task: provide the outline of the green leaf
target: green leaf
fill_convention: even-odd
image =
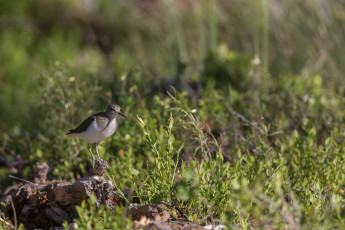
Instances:
[[[140,172],[136,169],[132,168],[130,170],[132,175],[137,176],[138,176]]]

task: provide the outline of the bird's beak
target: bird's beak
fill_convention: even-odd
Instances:
[[[123,113],[119,112],[117,113],[127,119],[127,115],[126,117]]]

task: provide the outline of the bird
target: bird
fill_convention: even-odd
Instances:
[[[109,104],[105,112],[100,112],[90,116],[83,121],[77,128],[69,130],[69,132],[65,134],[71,136],[76,136],[84,140],[88,143],[88,149],[94,161],[96,160],[92,152],[90,144],[96,143],[96,152],[98,156],[98,159],[101,159],[98,151],[98,147],[101,141],[102,141],[113,135],[117,127],[117,123],[116,119],[119,115],[125,118],[128,118],[124,114],[120,112],[121,109],[119,105],[115,104]]]

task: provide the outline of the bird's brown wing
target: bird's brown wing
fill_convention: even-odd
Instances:
[[[77,128],[70,130],[69,131],[66,135],[77,133],[80,133],[86,131],[95,118],[94,116],[96,115],[93,115],[89,117],[82,122]]]

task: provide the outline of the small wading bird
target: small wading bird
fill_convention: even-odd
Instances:
[[[92,156],[94,161],[95,158],[92,152],[90,144],[92,143],[96,143],[96,152],[99,159],[101,159],[98,150],[98,146],[100,142],[111,136],[116,131],[117,125],[116,119],[118,115],[120,115],[127,118],[124,114],[120,112],[120,106],[116,104],[110,104],[107,108],[106,112],[100,112],[93,115],[89,117],[80,124],[77,128],[70,130],[66,135],[76,136],[88,142],[88,149]]]

